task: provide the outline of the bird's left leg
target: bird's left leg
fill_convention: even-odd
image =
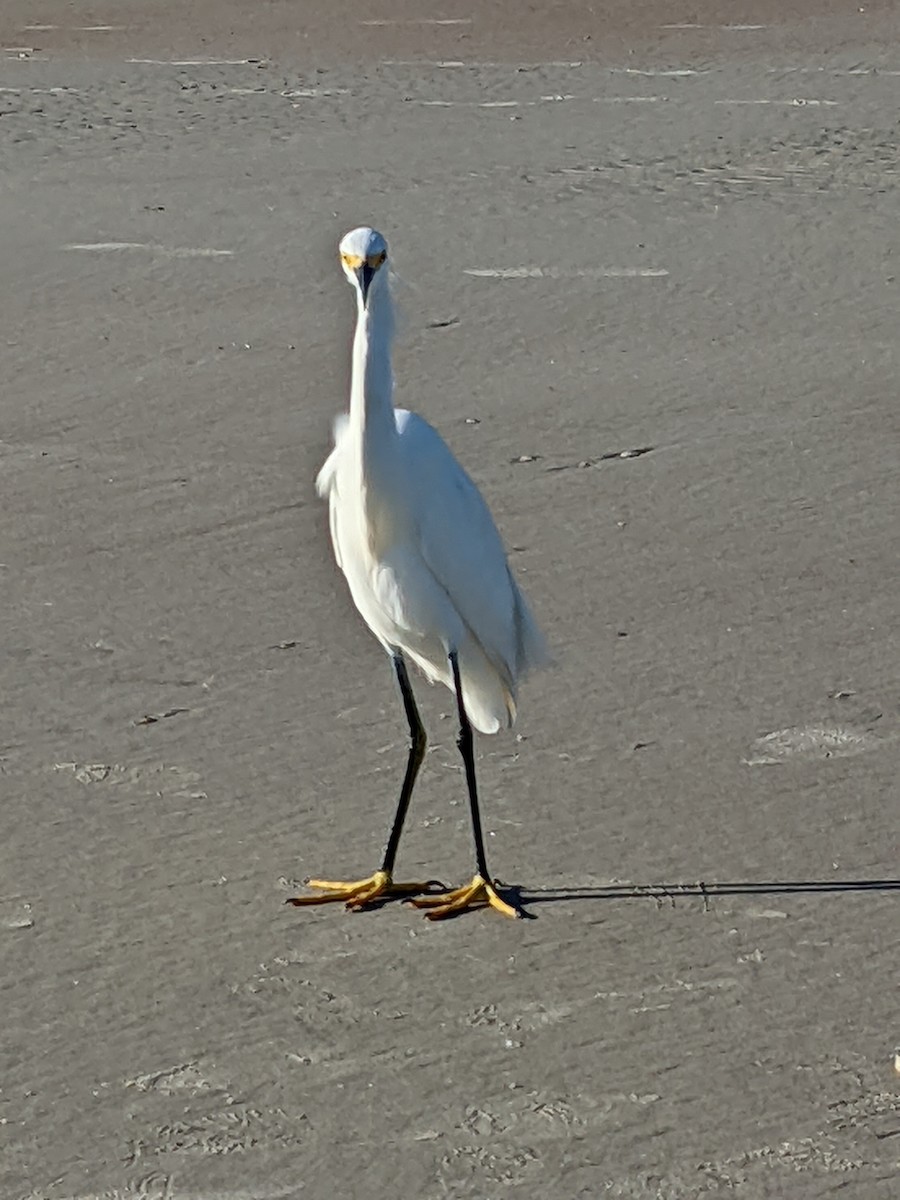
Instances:
[[[435,882],[393,882],[392,873],[403,826],[417,776],[425,755],[427,740],[412,690],[405,662],[400,651],[396,651],[391,655],[409,726],[410,748],[404,780],[381,868],[368,878],[351,882],[309,879],[309,886],[321,890],[322,894],[291,898],[286,902],[296,906],[313,905],[334,902],[343,902],[349,910],[360,911],[372,903],[396,897],[411,897],[427,891],[435,886]]]
[[[460,724],[458,747],[463,759],[468,791],[475,848],[477,871],[470,884],[444,893],[426,895],[411,899],[410,903],[425,910],[427,919],[436,920],[452,916],[468,908],[490,906],[506,916],[516,918],[524,914],[501,897],[487,867],[478,799],[474,759],[474,740],[471,724],[465,710],[457,653],[453,651],[449,655]]]

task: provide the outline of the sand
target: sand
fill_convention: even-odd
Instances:
[[[99,2],[91,4],[5,3],[0,66],[4,383],[2,395],[2,838],[0,842],[0,1193],[3,1200],[258,1200],[331,1197],[626,1198],[897,1196],[900,1089],[892,1064],[897,1027],[898,762],[897,173],[898,18],[889,5],[669,4],[478,6],[403,0],[327,6]],[[398,904],[364,915],[284,907],[309,873],[366,874],[377,865],[402,772],[406,731],[386,660],[353,610],[328,546],[326,515],[311,486],[347,392],[352,296],[338,274],[336,238],[361,221],[384,229],[400,275],[399,398],[437,424],[488,496],[559,663],[524,689],[518,734],[478,740],[491,865],[536,919],[512,923],[488,912],[433,926]],[[401,851],[400,872],[465,881],[473,864],[449,693],[417,684],[432,744]]]

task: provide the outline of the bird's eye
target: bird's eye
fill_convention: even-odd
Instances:
[[[377,254],[369,256],[367,262],[368,266],[372,269],[378,269],[384,262],[386,258],[386,252],[383,251]]]

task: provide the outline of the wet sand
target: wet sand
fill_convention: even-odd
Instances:
[[[847,1195],[887,1200],[897,1179],[896,972],[898,701],[896,300],[898,20],[890,5],[690,4],[563,5],[523,15],[513,6],[338,5],[303,22],[292,5],[70,3],[11,3],[0,22],[3,315],[2,731],[3,836],[0,840],[0,1196],[14,1200],[210,1200],[369,1196],[527,1198]],[[312,483],[347,393],[352,296],[337,270],[336,239],[361,221],[386,232],[399,273],[398,397],[440,428],[488,497],[559,663],[524,688],[518,734],[478,740],[491,865],[536,919],[515,924],[484,912],[434,926],[401,905],[362,915],[284,907],[308,874],[367,874],[377,865],[402,772],[406,732],[387,663],[345,595]],[[400,874],[469,878],[470,839],[449,694],[416,684],[432,743],[401,851]]]

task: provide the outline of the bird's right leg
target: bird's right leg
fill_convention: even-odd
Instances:
[[[424,759],[427,740],[411,687],[405,661],[400,651],[396,650],[391,657],[400,689],[410,733],[410,747],[404,779],[381,868],[367,879],[350,882],[309,879],[309,886],[321,890],[323,894],[291,898],[286,902],[296,906],[312,905],[333,902],[344,902],[348,909],[359,911],[371,903],[395,897],[409,897],[431,890],[437,881],[401,883],[394,882],[392,873],[405,819],[418,773]]]

